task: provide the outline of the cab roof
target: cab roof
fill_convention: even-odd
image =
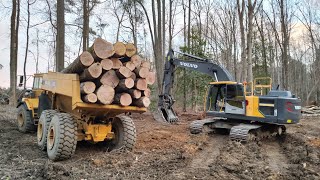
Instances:
[[[208,84],[212,85],[216,85],[229,84],[239,84],[237,82],[231,81],[219,81],[217,82],[211,82]]]

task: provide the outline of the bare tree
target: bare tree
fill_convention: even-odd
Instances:
[[[57,27],[56,46],[56,71],[58,72],[64,69],[64,56],[65,46],[64,48],[65,42],[65,29],[64,14],[65,10],[64,1],[58,0],[57,1]]]
[[[241,44],[241,56],[242,68],[242,72],[241,79],[243,80],[247,80],[247,68],[246,53],[245,30],[244,21],[245,5],[245,1],[243,0],[241,0],[241,4],[240,5],[240,0],[237,0],[237,7],[239,19],[240,34]]]
[[[12,0],[12,5],[11,24],[11,28],[10,51],[10,87],[12,95],[14,106],[16,103],[16,92],[17,74],[17,62],[18,56],[17,58],[18,50],[18,33],[19,29],[20,13],[20,0]]]

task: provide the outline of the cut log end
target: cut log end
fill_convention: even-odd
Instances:
[[[141,97],[142,94],[140,90],[134,89],[129,89],[128,92],[131,96],[133,99],[137,99]]]
[[[88,67],[92,64],[94,63],[94,59],[90,53],[86,51],[84,51],[80,56],[80,60],[81,64],[87,67]]]
[[[130,60],[132,62],[135,64],[135,67],[139,67],[141,64],[142,60],[140,56],[136,54],[137,55],[133,55]]]
[[[125,62],[124,65],[126,67],[132,71],[134,70],[136,66],[135,65],[132,61],[127,61],[129,62]]]
[[[151,102],[149,98],[147,97],[142,97],[138,99],[134,101],[133,100],[133,105],[140,107],[149,107],[149,106]]]
[[[149,69],[149,71],[151,67],[151,63],[148,61],[142,61],[141,63],[141,67],[144,67]]]
[[[93,93],[91,93],[86,95],[82,98],[84,102],[91,103],[96,103],[98,99],[97,100],[97,95]]]
[[[114,44],[114,48],[115,52],[114,56],[119,57],[121,57],[125,56],[126,52],[126,47],[124,43],[120,42],[117,42]]]
[[[117,76],[122,79],[125,78],[127,78],[131,76],[132,75],[132,71],[126,67],[124,66],[121,67],[117,70],[116,71]]]
[[[140,79],[136,79],[135,82],[135,88],[139,90],[146,90],[147,88],[147,84],[146,79],[144,79],[138,78]]]
[[[92,80],[99,77],[102,73],[102,68],[100,63],[95,63],[93,64],[89,67],[90,68],[85,69],[83,73],[81,74],[79,78],[80,78],[80,81],[91,80]]]
[[[121,69],[119,68],[123,66],[123,65],[121,61],[117,58],[111,58],[112,62],[113,62],[113,66],[112,69]]]
[[[80,90],[81,94],[89,94],[94,92],[96,88],[96,86],[93,82],[89,81],[85,82],[80,83]]]
[[[138,77],[145,78],[147,77],[149,73],[149,69],[144,67],[139,67],[134,70],[134,71]]]
[[[127,57],[131,57],[136,54],[136,48],[134,44],[132,43],[128,43],[124,46],[126,46],[126,55]]]
[[[115,52],[114,49],[113,44],[102,39],[103,38],[98,38],[96,39],[95,40],[93,45],[93,49],[94,53],[98,58],[103,59],[111,57]]]
[[[151,85],[155,83],[155,81],[156,77],[155,79],[156,76],[155,72],[148,72],[147,76],[146,77],[147,84]]]
[[[111,86],[109,87],[115,88],[119,83],[119,79],[116,74],[114,70],[110,70],[108,71],[101,76],[100,80],[99,80],[101,84]]]
[[[151,96],[151,91],[148,87],[146,90],[142,91],[144,96],[149,97]]]
[[[128,106],[132,103],[132,99],[130,95],[131,94],[126,93],[122,93],[120,94],[116,94],[114,99],[114,103],[117,104],[121,105],[122,106]]]
[[[103,70],[109,70],[113,68],[113,61],[112,61],[109,59],[104,59],[100,62]]]
[[[96,92],[97,98],[98,99],[100,103],[107,105],[112,103],[114,98],[115,92],[114,88],[110,87],[112,86],[105,85],[101,85],[97,90]]]

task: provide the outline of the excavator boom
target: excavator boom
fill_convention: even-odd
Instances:
[[[164,69],[164,73],[162,87],[162,94],[159,95],[158,109],[164,120],[171,123],[178,121],[178,118],[172,107],[175,101],[173,97],[170,92],[173,86],[174,80],[174,73],[176,67],[181,67],[189,69],[203,73],[208,75],[215,79],[215,81],[232,81],[234,80],[230,73],[222,66],[217,62],[192,55],[185,53],[170,50],[167,55]],[[182,55],[183,59],[179,59],[174,53]]]

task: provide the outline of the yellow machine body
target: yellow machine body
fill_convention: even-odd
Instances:
[[[147,109],[134,106],[129,106],[125,107],[117,105],[112,105],[92,104],[86,103],[81,100],[79,75],[75,74],[66,74],[55,72],[49,72],[47,73],[34,75],[34,88],[33,86],[34,97],[29,97],[23,98],[23,102],[27,105],[28,110],[32,111],[33,118],[38,118],[35,109],[38,109],[39,101],[39,96],[43,93],[48,95],[52,103],[52,109],[56,109],[61,112],[71,113],[77,120],[78,128],[78,141],[86,140],[95,143],[114,138],[114,134],[112,131],[112,127],[111,123],[93,123],[93,119],[98,116],[110,119],[114,118],[117,115],[123,113],[132,112],[141,113],[146,112]]]

